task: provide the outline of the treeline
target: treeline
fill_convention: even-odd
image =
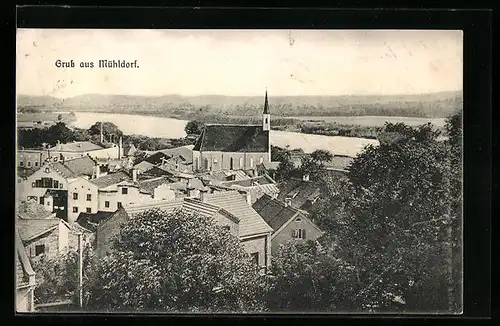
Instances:
[[[90,141],[96,143],[100,143],[100,122],[97,122],[88,129],[84,129],[76,128],[72,129],[68,128],[64,122],[59,122],[48,128],[26,129],[19,129],[17,134],[18,148],[39,148],[43,146],[55,146],[57,142],[66,143],[76,141]],[[120,136],[122,139],[123,145],[132,144],[140,150],[147,151],[152,151],[177,147],[192,144],[194,140],[186,139],[177,139],[153,138],[145,136],[133,135],[125,135],[115,124],[108,122],[103,122],[103,130],[104,140],[108,142],[112,141],[117,144]]]

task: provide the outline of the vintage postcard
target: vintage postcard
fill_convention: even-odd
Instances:
[[[16,187],[16,306],[18,312],[44,312],[261,313],[363,313],[462,314],[462,128],[463,34],[454,30],[263,30],[17,29],[16,111],[17,135]]]

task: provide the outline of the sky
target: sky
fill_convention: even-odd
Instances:
[[[247,96],[262,95],[266,88],[270,94],[277,96],[290,95],[373,95],[416,94],[445,91],[462,91],[463,69],[463,31],[415,30],[169,30],[29,29],[17,29],[16,78],[17,94],[46,95],[63,98],[84,94],[104,94],[157,96],[175,94],[190,96],[213,94],[233,96]],[[136,61],[139,68],[80,68],[79,62],[97,62],[102,59]],[[75,68],[56,68],[56,60],[74,61]]]

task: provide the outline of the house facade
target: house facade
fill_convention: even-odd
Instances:
[[[21,149],[17,151],[17,166],[25,168],[34,168],[36,169],[41,167],[48,157],[48,150],[26,149]]]
[[[51,157],[52,157],[56,160],[68,160],[83,157],[87,155],[95,159],[117,159],[123,157],[123,148],[119,144],[109,143],[105,144],[108,146],[101,146],[101,145],[86,141],[79,142],[74,142],[62,144],[59,143],[49,149]]]
[[[271,239],[271,251],[274,256],[279,251],[280,246],[292,241],[297,242],[301,242],[309,240],[315,241],[325,233],[317,227],[311,220],[306,212],[291,207],[288,203],[282,202],[267,195],[264,195],[252,205],[252,206],[274,230]]]
[[[68,185],[68,221],[71,225],[75,222],[81,212],[91,213],[95,213],[98,211],[99,207],[98,186],[93,183],[83,178],[76,178],[71,181]]]
[[[197,172],[210,171],[235,170],[252,170],[257,168],[257,165],[267,162],[271,162],[270,139],[270,117],[268,105],[267,91],[266,90],[264,110],[262,118],[262,124],[258,125],[230,125],[212,124],[206,125],[195,145],[192,152],[193,162],[193,170]]]

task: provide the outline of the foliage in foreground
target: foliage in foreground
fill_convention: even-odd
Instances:
[[[252,263],[237,239],[226,230],[216,225],[214,221],[200,216],[179,211],[171,213],[155,209],[141,214],[123,226],[119,237],[115,239],[112,252],[103,258],[97,269],[95,281],[88,290],[88,308],[97,310],[120,311],[126,310],[133,311],[192,312],[257,311],[264,309],[262,298],[265,288],[265,280],[259,275],[257,266]]]

